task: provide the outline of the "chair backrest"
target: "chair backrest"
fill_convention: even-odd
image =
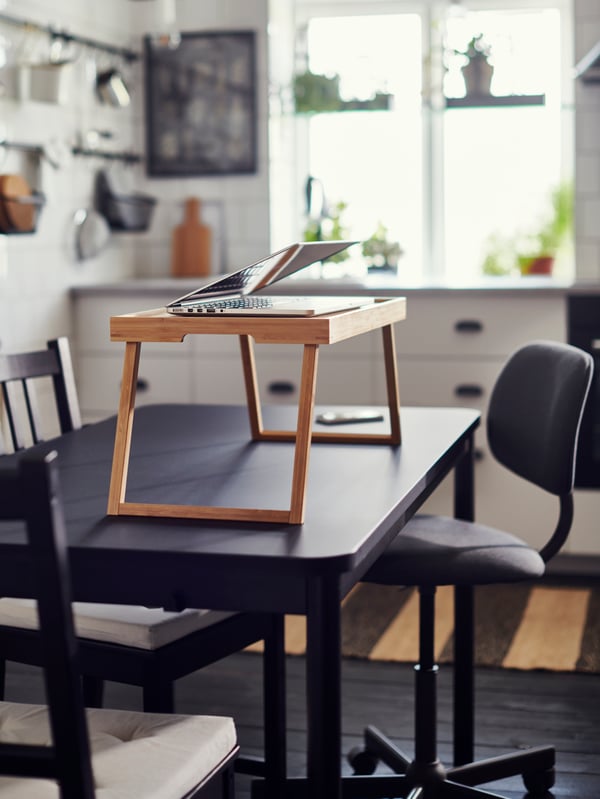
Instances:
[[[580,424],[593,373],[593,359],[589,354],[571,345],[547,341],[535,341],[521,348],[511,355],[497,379],[490,400],[487,417],[488,442],[496,459],[513,472],[543,489],[561,498],[561,518],[552,539],[541,552],[546,561],[553,556],[564,541],[571,525],[575,461]]]
[[[16,467],[0,470],[0,520],[24,520],[26,528],[29,568],[32,575],[38,606],[47,700],[53,744],[49,746],[0,743],[0,773],[5,775],[53,778],[59,782],[61,799],[93,799],[94,793],[89,741],[76,656],[76,641],[72,614],[65,531],[56,464],[56,454],[33,450],[22,454]]]
[[[58,424],[57,432],[64,433],[82,426],[68,338],[62,337],[49,341],[47,350],[10,354],[0,354],[0,383],[6,420],[5,449],[19,450],[44,440],[44,432],[48,427],[36,388],[44,377],[52,385]]]

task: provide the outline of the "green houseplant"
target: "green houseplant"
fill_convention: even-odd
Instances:
[[[564,181],[552,191],[549,211],[536,232],[526,237],[518,257],[521,274],[548,274],[552,272],[555,260],[559,252],[568,242],[572,234],[573,218],[573,181]]]
[[[573,226],[573,182],[568,180],[559,184],[552,190],[547,212],[542,218],[538,227],[525,231],[518,231],[513,237],[495,233],[489,236],[486,243],[487,248],[482,267],[483,273],[489,275],[505,275],[519,272],[523,275],[540,275],[552,273],[556,257],[570,243]]]
[[[347,231],[342,222],[342,215],[348,204],[343,201],[339,201],[329,210],[318,218],[309,220],[304,232],[304,240],[308,242],[345,240],[347,237]],[[331,256],[327,260],[328,262],[339,263],[349,258],[349,254],[346,249]]]
[[[363,242],[362,249],[362,254],[366,261],[369,272],[397,272],[398,261],[403,252],[402,248],[398,242],[388,240],[388,229],[380,221],[375,231],[369,238]]]
[[[339,85],[340,79],[339,75],[329,76],[314,73],[308,71],[294,76],[294,90],[295,110],[299,113],[314,112],[337,111],[342,107],[339,91]]]

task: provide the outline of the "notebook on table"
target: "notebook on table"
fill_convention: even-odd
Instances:
[[[312,316],[359,307],[373,301],[366,297],[287,296],[255,294],[261,290],[309,265],[325,259],[357,242],[353,241],[328,241],[295,243],[260,260],[219,278],[169,303],[166,307],[168,313],[178,315],[267,315]]]

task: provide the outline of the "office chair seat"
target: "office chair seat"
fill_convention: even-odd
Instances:
[[[373,565],[364,578],[366,582],[390,585],[416,585],[478,585],[518,581],[539,578],[544,572],[544,562],[539,553],[520,539],[506,532],[483,525],[446,517],[424,515],[413,518],[386,550],[385,555]]]
[[[227,717],[152,714],[115,710],[91,709],[86,711],[92,756],[92,767],[98,796],[104,799],[181,799],[198,786],[204,776],[212,775],[237,749],[236,733],[233,720]],[[2,702],[0,706],[0,726],[2,743],[49,746],[51,739],[47,706]],[[53,780],[0,777],[0,799],[58,799],[57,785]]]

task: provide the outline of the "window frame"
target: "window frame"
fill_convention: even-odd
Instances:
[[[438,63],[430,63],[430,69],[423,73],[423,94],[422,117],[423,233],[422,250],[423,256],[422,281],[427,282],[444,282],[447,277],[445,257],[443,174],[444,166],[443,98],[442,93],[443,66],[441,57]],[[369,16],[414,13],[422,18],[422,50],[424,54],[443,51],[442,41],[443,27],[439,23],[449,8],[451,1],[427,0],[297,0],[292,0],[293,11],[289,17],[292,27],[287,40],[292,42],[295,57],[297,31],[315,18],[342,16]],[[561,108],[568,113],[561,114],[561,171],[565,177],[574,175],[574,96],[575,88],[573,66],[573,0],[464,0],[464,5],[469,12],[522,10],[549,8],[556,8],[561,14]],[[303,197],[303,182],[308,172],[308,136],[303,126],[307,124],[305,120],[298,120],[293,130],[293,143],[291,151],[296,168],[292,184],[295,197]],[[302,214],[299,199],[293,202],[292,212],[298,232]],[[276,232],[280,229],[272,214],[272,230]],[[278,0],[271,0],[273,7]]]

